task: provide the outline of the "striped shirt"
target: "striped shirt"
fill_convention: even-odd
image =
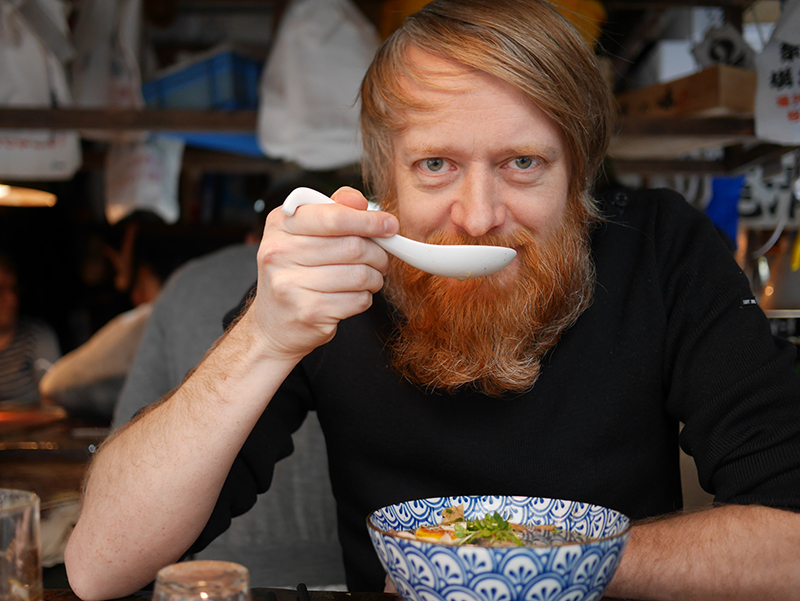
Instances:
[[[60,349],[56,335],[49,326],[39,321],[22,318],[19,322],[15,336],[10,345],[0,352],[0,401],[18,401],[34,403],[39,400],[38,383],[50,365],[60,356]]]

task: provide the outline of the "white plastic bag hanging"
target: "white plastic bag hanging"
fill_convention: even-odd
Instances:
[[[358,162],[361,154],[357,94],[362,79],[379,45],[378,34],[374,27],[350,0],[293,0],[288,6],[260,83],[258,126],[259,145],[267,156],[293,161],[305,169],[320,170],[337,168]]]
[[[110,144],[106,160],[105,178],[106,214],[107,221],[112,225],[137,210],[149,211],[155,213],[168,223],[176,223],[180,214],[178,196],[179,178],[181,169],[184,145],[183,140],[162,136],[152,136],[143,141],[121,141]]]
[[[74,35],[76,55],[72,65],[73,89],[75,105],[87,108],[120,108],[139,109],[145,107],[141,90],[141,78],[138,61],[140,42],[142,0],[80,0],[77,5],[77,18]]]
[[[144,109],[139,62],[142,10],[142,0],[79,0],[76,7],[77,16],[74,35],[76,55],[71,65],[72,86],[75,105],[83,108]],[[102,141],[144,140],[147,135],[140,132],[110,132],[98,130],[83,130],[82,135],[86,138]]]
[[[755,129],[756,137],[763,140],[787,144],[800,144],[800,0],[788,0],[783,7],[782,15],[766,47],[756,58],[756,68],[758,75],[755,108]]]
[[[71,98],[63,66],[49,47],[39,38],[21,13],[7,0],[0,0],[0,107],[53,108],[70,106]],[[78,133],[73,131],[33,129],[29,130],[0,130],[0,177],[17,180],[53,180],[70,179],[81,165],[82,157]],[[50,21],[66,35],[68,31],[64,8],[58,0],[36,0],[39,7],[50,17]]]

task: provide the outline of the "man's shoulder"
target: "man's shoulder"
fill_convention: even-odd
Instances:
[[[156,302],[152,318],[154,323],[171,330],[187,323],[203,323],[221,333],[223,317],[228,310],[237,305],[257,278],[256,254],[257,247],[237,244],[187,262],[168,280]]]
[[[595,242],[606,235],[617,237],[624,231],[629,234],[636,232],[651,240],[679,238],[694,235],[695,232],[713,229],[710,219],[701,211],[690,205],[680,193],[670,189],[638,189],[616,188],[597,195],[596,200],[602,217],[599,228],[594,231]]]
[[[241,244],[228,247],[189,261],[178,269],[167,282],[161,295],[163,299],[181,302],[185,300],[201,301],[197,294],[207,298],[221,295],[226,296],[226,292],[230,293],[231,289],[235,290],[234,295],[244,293],[257,277],[256,254],[257,250],[255,246]]]
[[[171,280],[184,285],[197,282],[203,283],[217,280],[221,278],[230,279],[245,275],[254,279],[257,273],[256,262],[257,247],[252,245],[238,244],[223,248],[208,254],[190,260],[179,269]]]
[[[690,205],[681,194],[673,190],[664,188],[651,189],[612,188],[597,195],[597,201],[603,216],[607,221],[624,223],[634,220],[647,221],[657,219],[683,219],[689,216],[694,216],[702,214]]]

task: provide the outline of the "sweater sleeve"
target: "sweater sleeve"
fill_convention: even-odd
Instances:
[[[696,462],[701,485],[720,502],[765,505],[800,510],[800,378],[793,369],[795,349],[789,342],[772,336],[768,320],[755,300],[748,281],[706,216],[694,210],[679,195],[660,192],[652,228],[653,248],[665,301],[666,331],[664,373],[668,411],[685,424],[680,437],[681,446]]]

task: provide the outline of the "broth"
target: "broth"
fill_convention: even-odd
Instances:
[[[442,521],[439,525],[423,526],[407,531],[392,531],[398,536],[414,540],[452,545],[470,545],[500,547],[526,546],[537,547],[589,542],[597,539],[558,526],[554,524],[530,525],[512,523],[496,512],[477,519],[464,519],[463,506],[449,507],[442,511]]]

